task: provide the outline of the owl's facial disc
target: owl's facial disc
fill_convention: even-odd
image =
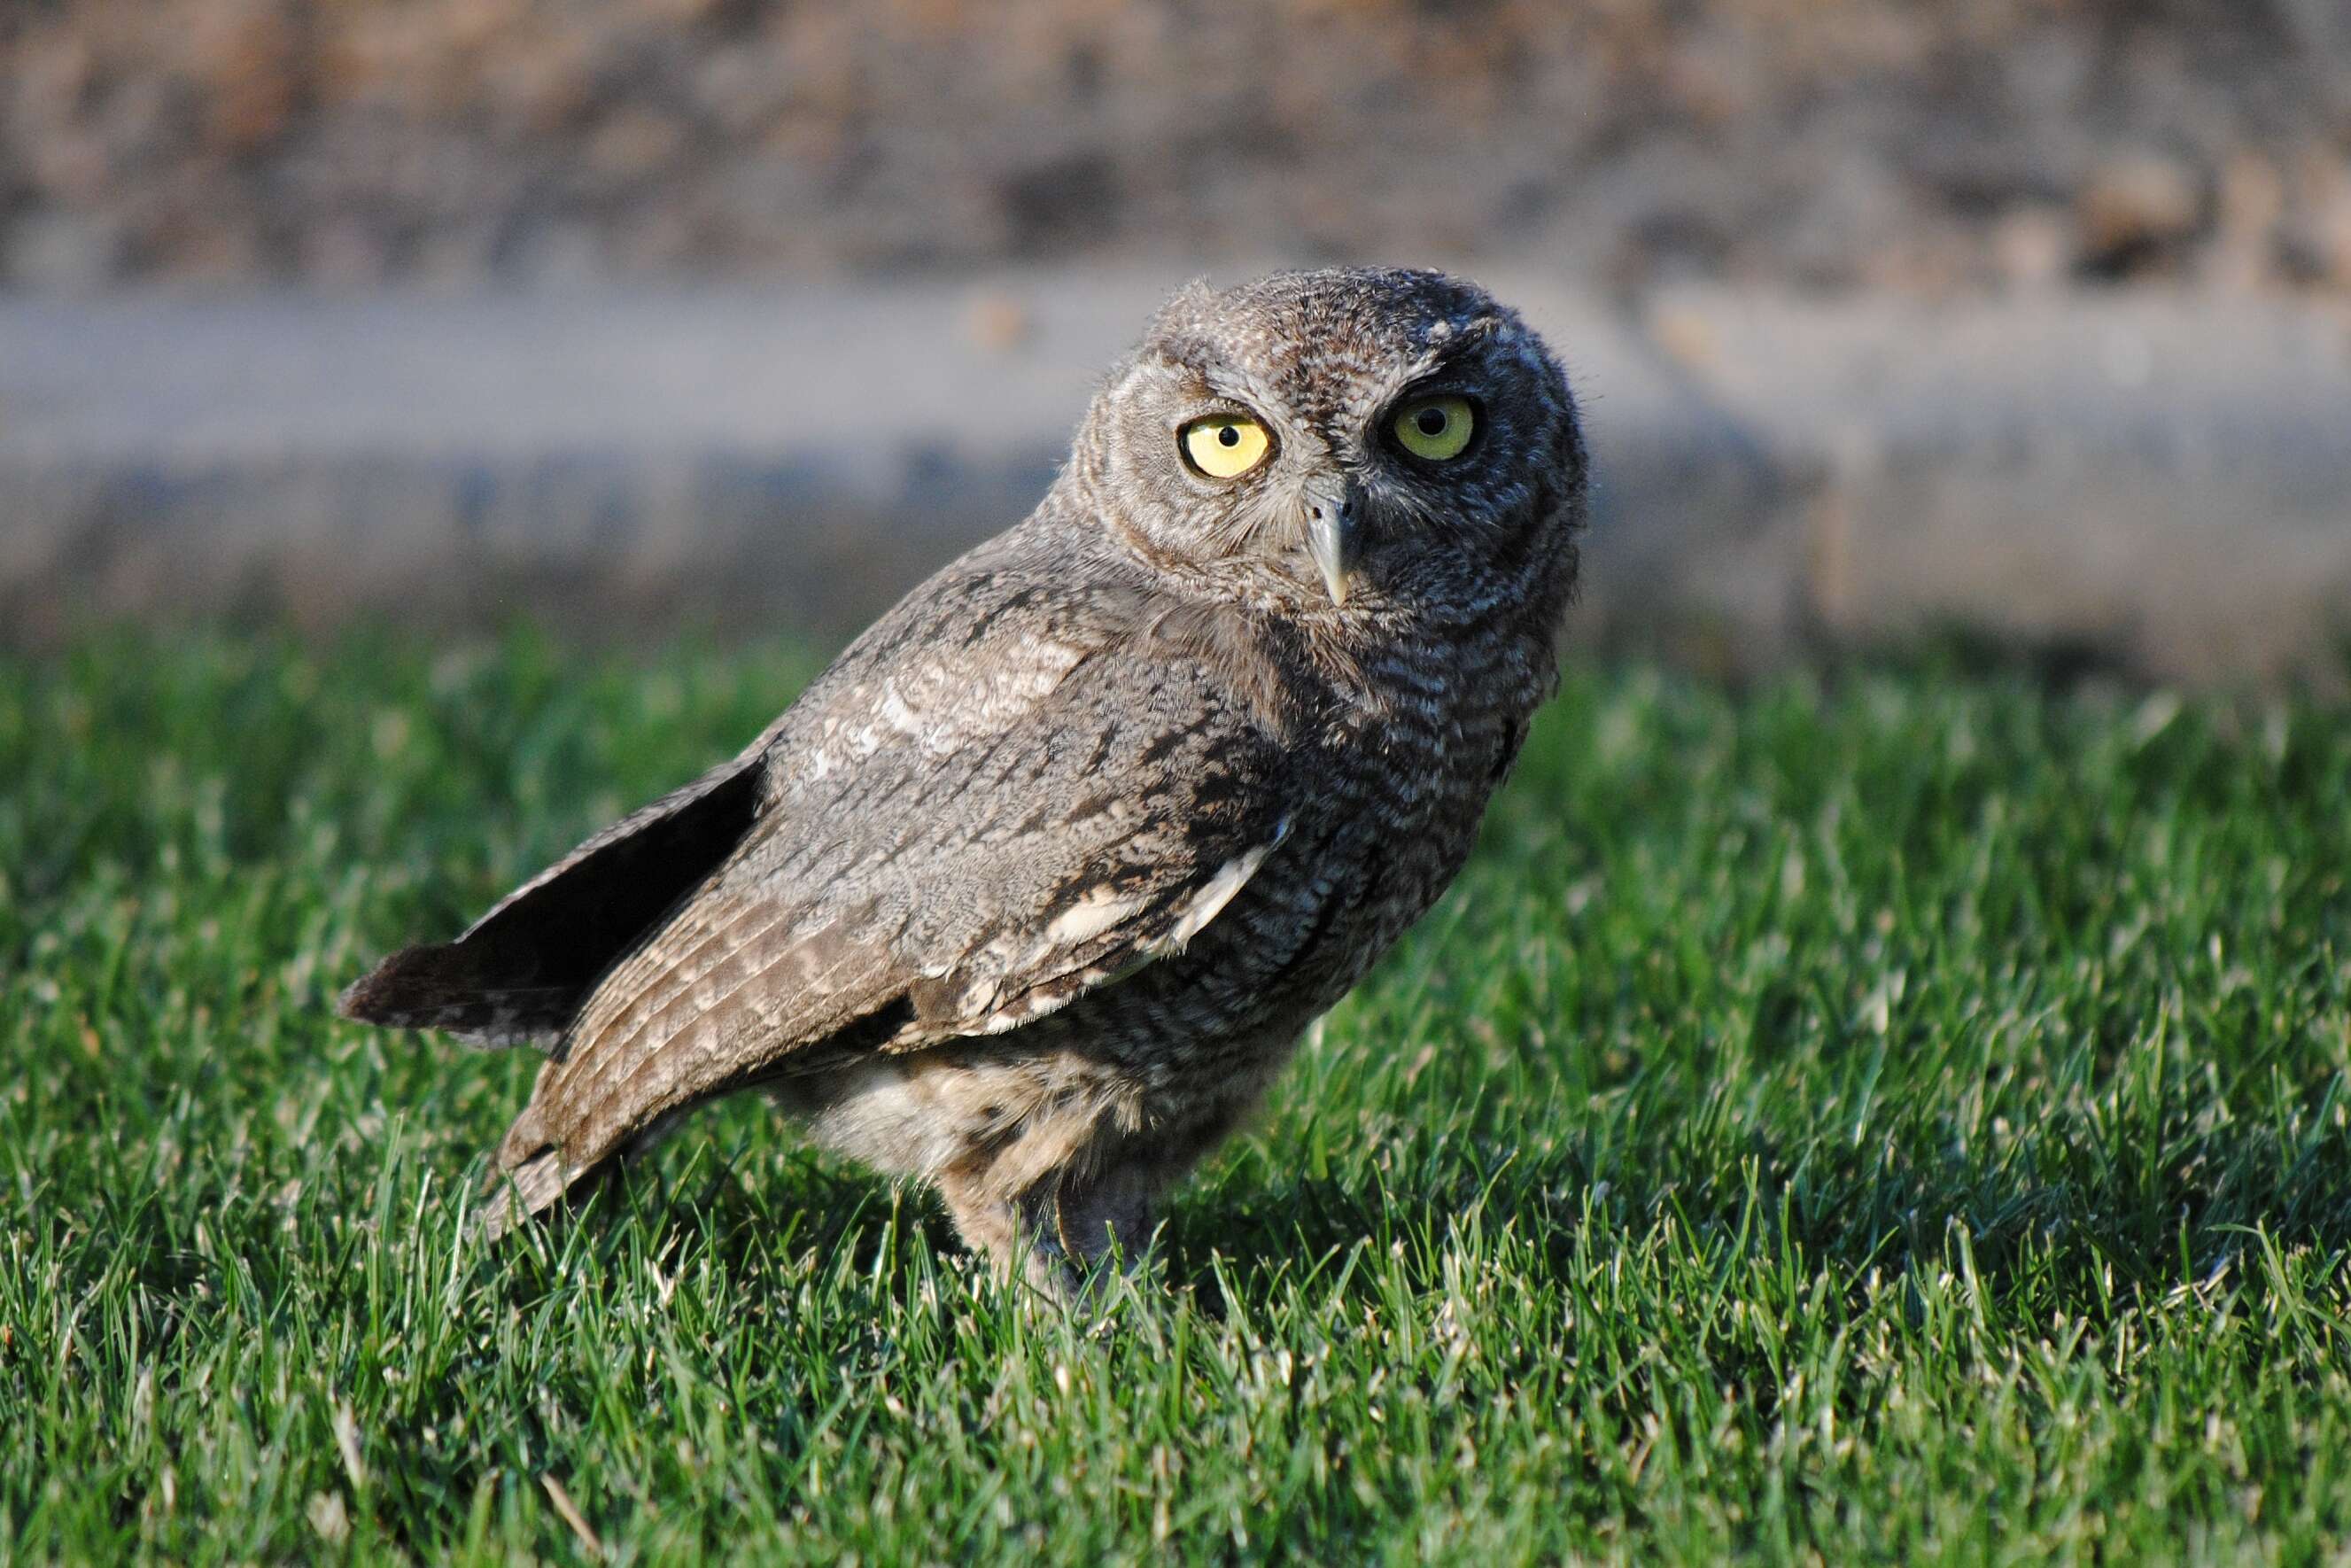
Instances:
[[[1136,352],[1099,395],[1081,449],[1099,448],[1076,473],[1094,507],[1157,564],[1180,570],[1205,591],[1290,612],[1338,607],[1349,623],[1384,624],[1390,611],[1483,604],[1540,558],[1562,515],[1555,473],[1580,459],[1564,382],[1537,338],[1479,288],[1433,273],[1333,270],[1283,274],[1222,291],[1196,284],[1169,300]]]

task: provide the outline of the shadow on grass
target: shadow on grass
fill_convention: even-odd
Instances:
[[[1400,1252],[1422,1287],[1437,1288],[1439,1260],[1453,1247],[1512,1227],[1552,1281],[1563,1282],[1599,1250],[1641,1245],[1665,1226],[1726,1271],[1744,1256],[1792,1254],[1805,1274],[1825,1272],[1841,1290],[1856,1291],[1874,1270],[1883,1279],[1952,1266],[1957,1239],[1964,1238],[1968,1265],[1994,1294],[2025,1290],[2075,1312],[2096,1313],[2114,1292],[2160,1292],[2206,1280],[2266,1239],[2277,1248],[2336,1260],[2351,1254],[2351,1141],[2338,1129],[2295,1146],[2262,1129],[2205,1140],[2168,1158],[2118,1159],[2061,1125],[2048,1134],[2055,1159],[2036,1166],[1948,1152],[1823,1163],[1816,1151],[1796,1165],[1763,1139],[1752,1139],[1744,1158],[1681,1176],[1611,1165],[1603,1172],[1569,1151],[1542,1159],[1503,1149],[1422,1172],[1418,1190],[1402,1195],[1340,1177],[1307,1178],[1177,1205],[1160,1242],[1175,1280],[1207,1279],[1210,1258],[1224,1259],[1228,1278],[1254,1300],[1361,1244]]]

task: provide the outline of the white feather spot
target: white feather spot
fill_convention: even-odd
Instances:
[[[885,685],[881,704],[882,716],[888,725],[905,735],[919,735],[924,727],[924,721],[905,702],[893,685]]]
[[[1274,838],[1226,862],[1193,898],[1181,919],[1158,946],[1180,951],[1224,909],[1251,878],[1272,850],[1286,839],[1290,825],[1285,817],[1277,826]]]
[[[1145,899],[1130,896],[1122,897],[1104,888],[1094,888],[1053,920],[1044,933],[1044,946],[1048,950],[1081,945],[1108,931],[1144,905]]]

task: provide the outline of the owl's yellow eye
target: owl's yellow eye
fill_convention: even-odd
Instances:
[[[1183,451],[1193,466],[1205,475],[1219,478],[1234,478],[1255,469],[1265,458],[1270,447],[1269,434],[1258,421],[1243,414],[1218,413],[1196,420],[1184,426],[1179,434]]]
[[[1458,456],[1468,447],[1476,430],[1476,410],[1465,397],[1447,394],[1414,398],[1399,407],[1390,425],[1396,441],[1411,455],[1429,461],[1446,461]]]

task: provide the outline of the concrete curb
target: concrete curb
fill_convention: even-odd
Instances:
[[[274,613],[322,628],[360,614],[456,628],[527,612],[579,630],[784,624],[839,638],[948,554],[1019,517],[1044,486],[1100,371],[1129,341],[1171,277],[1018,274],[982,284],[651,298],[0,301],[0,639],[42,644],[89,618]],[[2149,295],[2064,295],[1959,307],[1671,292],[1627,316],[1535,277],[1490,277],[1560,348],[1585,402],[1601,485],[1577,635],[1741,670],[1815,644],[1895,639],[1938,624],[2113,660],[2158,679],[2342,683],[2351,595],[2351,319],[2316,305]]]

